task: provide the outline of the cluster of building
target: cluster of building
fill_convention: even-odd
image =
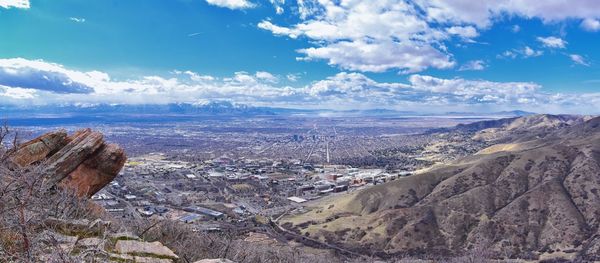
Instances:
[[[136,158],[131,158],[120,175],[109,186],[92,198],[104,206],[108,211],[124,217],[162,217],[195,225],[200,230],[214,231],[224,227],[247,226],[256,216],[275,217],[300,206],[305,202],[328,195],[341,193],[390,181],[410,174],[406,172],[387,173],[380,169],[366,169],[354,168],[342,165],[316,165],[302,162],[301,160],[235,159],[224,156],[196,163],[171,160],[163,154],[152,154]]]

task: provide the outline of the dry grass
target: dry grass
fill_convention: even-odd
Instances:
[[[523,148],[521,146],[520,144],[512,143],[509,143],[505,144],[498,144],[485,148],[475,154],[490,154],[498,152],[507,151],[517,151]]]

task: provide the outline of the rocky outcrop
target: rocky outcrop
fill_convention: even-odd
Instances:
[[[63,131],[57,131],[48,133],[21,145],[19,149],[13,157],[13,162],[20,166],[26,166],[44,159],[60,149],[66,144],[67,134]]]
[[[91,196],[97,192],[114,179],[124,165],[126,156],[122,148],[114,144],[106,144],[101,133],[87,129],[83,129],[76,132],[69,137],[65,131],[50,132],[21,145],[19,149],[12,158],[14,164],[22,167],[33,164],[39,163],[43,165],[46,174],[45,183],[47,187],[59,186],[72,189],[80,196]]]
[[[149,242],[143,241],[137,236],[130,234],[124,235],[117,233],[112,233],[106,228],[102,232],[90,231],[97,228],[97,225],[102,225],[107,222],[92,222],[84,220],[80,220],[76,222],[64,221],[56,223],[48,224],[47,228],[38,236],[39,241],[43,242],[47,247],[47,254],[43,255],[39,258],[39,262],[113,262],[148,263],[172,263],[179,258],[173,251],[159,242]]]
[[[158,258],[169,259],[178,259],[179,257],[171,250],[159,242],[146,242],[134,240],[117,240],[115,247],[115,251],[121,254],[126,254],[134,256],[149,256]]]

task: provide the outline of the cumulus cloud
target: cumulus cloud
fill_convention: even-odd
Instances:
[[[589,31],[595,32],[600,30],[600,22],[598,19],[592,18],[588,18],[584,20],[583,20],[581,24],[581,27],[586,30]]]
[[[240,103],[264,106],[339,109],[376,108],[404,109],[432,111],[434,109],[441,111],[460,109],[494,110],[516,108],[538,110],[550,107],[555,111],[588,113],[597,109],[589,106],[600,104],[600,93],[574,94],[545,94],[539,84],[528,82],[498,82],[458,78],[448,79],[416,74],[408,76],[408,82],[378,82],[358,72],[344,72],[304,85],[294,87],[282,84],[278,76],[265,71],[252,73],[241,71],[227,77],[216,77],[189,71],[173,71],[163,76],[144,76],[123,80],[114,80],[106,73],[98,71],[85,72],[69,69],[61,65],[38,60],[14,59],[0,59],[0,103],[28,105],[41,104],[59,104],[70,103],[80,105],[103,103],[132,104],[172,103],[180,102],[195,103],[199,101],[224,100]],[[289,80],[298,75],[291,74],[286,76]]]
[[[220,78],[200,74],[190,71],[173,71],[167,76],[142,76],[138,78],[121,81],[115,81],[106,73],[98,71],[85,72],[68,69],[62,65],[39,60],[17,59],[0,59],[0,91],[5,100],[13,99],[14,104],[29,98],[28,102],[45,103],[77,102],[82,103],[151,103],[192,102],[200,98],[268,100],[273,97],[282,98],[295,93],[291,87],[272,85],[277,81],[277,77],[267,72],[257,72],[253,74],[245,72],[235,72],[232,77]]]
[[[590,64],[583,56],[576,54],[570,54],[568,55],[572,62],[573,62],[578,65],[586,66],[590,66]]]
[[[560,38],[551,36],[549,37],[536,37],[537,41],[541,42],[544,47],[551,48],[556,48],[563,49],[567,46],[566,45],[568,42]]]
[[[459,68],[459,71],[478,71],[483,70],[487,67],[486,63],[482,60],[471,60],[473,61],[469,61],[463,65]]]
[[[4,86],[0,85],[0,96],[18,100],[25,99],[32,99],[36,97],[36,92],[34,89],[30,89],[18,88]]]
[[[546,22],[562,21],[568,19],[583,21],[582,27],[589,30],[597,30],[600,26],[597,19],[600,15],[600,2],[588,0],[562,1],[483,0],[479,1],[465,0],[360,0],[349,1],[329,0],[296,0],[299,22],[287,26],[265,19],[258,24],[259,28],[270,31],[275,35],[293,38],[306,37],[309,41],[309,46],[298,51],[305,56],[301,60],[324,60],[329,64],[343,69],[376,72],[393,70],[405,73],[422,71],[429,68],[444,69],[452,68],[455,64],[453,57],[446,48],[446,43],[450,41],[452,36],[457,36],[471,43],[478,37],[481,31],[489,29],[495,22],[506,16],[517,16],[525,18],[536,18]],[[545,45],[552,48],[562,48],[567,44],[562,39],[550,37],[538,39]],[[524,57],[540,56],[541,52],[530,48],[522,51]],[[388,49],[394,51],[391,57],[375,57],[364,53],[384,54]],[[404,52],[409,47],[416,47],[420,50],[414,53]],[[516,25],[510,29],[514,32],[520,31],[520,27]],[[397,62],[389,63],[388,58]],[[271,0],[277,6],[276,0]]]
[[[376,98],[394,94],[403,88],[408,88],[407,85],[395,83],[378,83],[362,74],[358,73],[352,73],[342,72],[323,80],[315,82],[307,88],[308,95],[309,94],[316,97],[338,96],[343,95],[343,97],[353,97],[366,98],[371,97]]]
[[[56,93],[91,93],[94,89],[84,83],[89,79],[93,78],[94,72],[85,73],[67,70],[60,65],[41,61],[34,61],[22,59],[0,59],[0,85],[11,87],[30,89],[39,89],[49,91]]]
[[[315,82],[306,88],[307,93],[317,100],[342,105],[354,104],[374,108],[419,109],[427,111],[436,108],[443,111],[451,109],[460,109],[488,111],[492,110],[517,108],[535,111],[571,112],[588,113],[598,111],[591,106],[600,101],[600,93],[574,94],[557,94],[543,93],[541,85],[530,82],[497,82],[482,80],[469,80],[461,78],[446,79],[416,74],[409,76],[408,83],[384,83],[375,81],[359,73],[347,73],[343,72],[323,80]]]
[[[279,78],[272,74],[268,72],[264,71],[259,71],[255,73],[255,77],[261,80],[262,80],[273,83],[277,83],[279,80]]]
[[[471,24],[481,28],[486,28],[492,25],[495,18],[508,14],[529,18],[539,18],[547,22],[559,21],[571,18],[580,19],[593,18],[600,17],[600,2],[591,0],[555,1],[534,1],[512,0],[482,0],[478,1],[464,0],[416,0],[417,4],[422,7],[425,11],[429,20],[448,23],[449,22],[461,24]]]
[[[5,8],[15,8],[28,9],[30,8],[30,4],[29,0],[0,0],[0,7]]]
[[[444,68],[450,68],[454,66],[456,62],[451,61],[449,56],[428,45],[422,45],[415,43],[397,43],[393,41],[383,41],[374,43],[367,41],[358,40],[356,41],[342,41],[322,47],[315,47],[299,50],[300,53],[306,54],[306,58],[299,58],[304,60],[321,59],[328,60],[329,64],[341,67],[342,69],[375,72],[383,72],[391,68],[402,69],[401,73],[411,73],[421,71],[429,67]]]
[[[450,33],[443,30],[430,27],[428,23],[421,18],[419,12],[412,4],[402,1],[377,0],[373,1],[325,1],[303,0],[298,2],[298,9],[301,22],[291,26],[279,26],[268,20],[262,20],[257,27],[270,31],[276,35],[284,35],[292,38],[305,37],[313,41],[314,46],[297,50],[305,56],[299,60],[325,60],[329,64],[343,69],[376,72],[395,70],[402,72],[417,72],[429,68],[452,68],[455,63],[450,55],[446,53],[443,45],[440,41],[448,38]],[[475,36],[470,27],[458,28],[448,29],[460,36]]]
[[[265,20],[258,23],[257,26],[262,29],[270,31],[274,34],[277,35],[285,35],[295,39],[296,38],[303,33],[299,30],[297,30],[285,27],[278,26],[273,24],[269,21]]]
[[[246,9],[255,7],[255,4],[247,0],[206,0],[206,2],[212,5],[223,7],[231,9]]]
[[[472,103],[483,102],[506,103],[514,103],[520,100],[532,98],[542,87],[538,84],[526,82],[497,82],[478,80],[467,80],[459,78],[451,79],[443,79],[430,76],[413,75],[409,77],[412,88],[419,90],[427,91],[445,95],[446,96],[452,96],[454,100],[461,100]]]
[[[460,37],[468,39],[477,37],[479,34],[476,28],[472,26],[454,26],[447,29],[447,32],[451,34],[460,36]]]

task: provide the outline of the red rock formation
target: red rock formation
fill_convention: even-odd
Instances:
[[[66,144],[66,140],[67,134],[63,131],[57,131],[48,133],[21,145],[19,149],[13,158],[13,162],[21,166],[25,166],[39,161],[46,158],[46,157],[55,152]]]
[[[59,184],[76,190],[78,195],[82,196],[86,195],[90,196],[97,192],[114,179],[124,165],[126,158],[124,151],[118,145],[112,144],[108,144],[99,149],[97,154],[86,160],[64,178]]]
[[[63,131],[47,133],[22,145],[12,158],[13,162],[21,167],[36,163],[42,163],[47,174],[46,185],[50,187],[57,185],[75,190],[79,196],[91,196],[97,192],[114,179],[124,165],[126,158],[124,151],[118,145],[105,143],[102,134],[88,129],[80,130],[69,136]]]

